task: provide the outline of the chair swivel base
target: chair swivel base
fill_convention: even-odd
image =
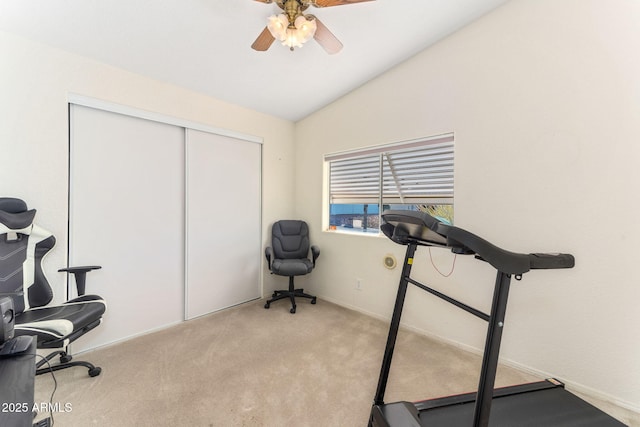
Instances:
[[[271,303],[277,301],[281,299],[289,298],[291,302],[291,306],[290,313],[294,314],[296,311],[296,306],[295,297],[299,297],[306,298],[310,299],[311,304],[316,304],[316,297],[309,294],[304,293],[304,289],[294,289],[293,281],[293,277],[289,277],[289,290],[277,290],[272,294],[272,298],[265,303],[264,308],[269,309]]]
[[[88,368],[88,373],[90,377],[94,377],[100,375],[101,371],[101,368],[95,366],[89,362],[83,361],[72,361],[72,356],[61,350],[50,353],[36,364],[36,375],[46,374],[47,373],[76,366],[83,366]],[[60,355],[60,364],[50,365],[49,361],[58,355]]]

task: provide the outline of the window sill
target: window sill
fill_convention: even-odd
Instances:
[[[379,231],[364,232],[360,229],[352,230],[354,229],[339,229],[333,230],[329,229],[325,229],[322,233],[341,235],[355,236],[359,236],[372,238],[386,237]]]

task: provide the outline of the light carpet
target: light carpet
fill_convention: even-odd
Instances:
[[[77,367],[56,372],[57,388],[53,401],[61,409],[53,413],[56,426],[84,427],[89,426],[297,426],[366,426],[376,387],[388,329],[388,323],[319,299],[316,306],[300,301],[296,314],[290,314],[288,302],[274,303],[269,311],[263,308],[264,301],[255,301],[77,356],[102,367],[102,374],[94,378],[88,377],[86,369]],[[400,330],[385,401],[415,400],[476,390],[481,361],[479,356],[409,331]],[[512,368],[500,366],[495,386],[511,385],[540,379]],[[50,375],[41,375],[36,380],[36,402],[47,402],[55,384]]]

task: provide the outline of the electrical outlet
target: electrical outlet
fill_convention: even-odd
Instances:
[[[358,290],[362,290],[363,288],[363,286],[362,279],[356,279],[355,289],[356,288]]]

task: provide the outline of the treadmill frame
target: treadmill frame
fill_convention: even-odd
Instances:
[[[494,289],[491,311],[489,315],[450,297],[415,280],[410,277],[414,257],[418,244],[412,241],[407,246],[403,268],[391,322],[374,402],[374,407],[384,405],[384,397],[397,336],[408,285],[410,283],[488,322],[488,326],[477,396],[474,411],[473,427],[487,427],[489,420],[502,334],[511,279],[511,275],[498,271]],[[373,420],[369,420],[372,426]],[[520,278],[519,274],[516,278]]]
[[[497,271],[491,311],[489,315],[450,297],[411,278],[410,275],[417,246],[429,246],[413,241],[407,243],[407,248],[382,364],[377,388],[369,420],[369,427],[422,427],[421,413],[431,413],[430,410],[455,409],[474,401],[473,416],[473,427],[488,427],[493,399],[508,398],[531,393],[546,393],[556,391],[561,393],[555,396],[563,402],[557,401],[556,405],[566,405],[557,415],[562,417],[572,413],[589,419],[588,423],[582,425],[580,420],[560,420],[557,425],[552,419],[550,425],[574,426],[579,425],[618,427],[624,427],[624,424],[574,395],[564,389],[564,383],[552,378],[542,381],[494,389],[500,347],[512,274]],[[478,388],[477,392],[468,393],[414,402],[399,402],[384,404],[384,397],[405,298],[410,283],[488,322],[488,327]],[[521,280],[521,274],[514,274],[516,280]],[[504,426],[504,421],[494,420]],[[505,425],[519,425],[511,422]],[[484,259],[476,255],[477,259]]]

